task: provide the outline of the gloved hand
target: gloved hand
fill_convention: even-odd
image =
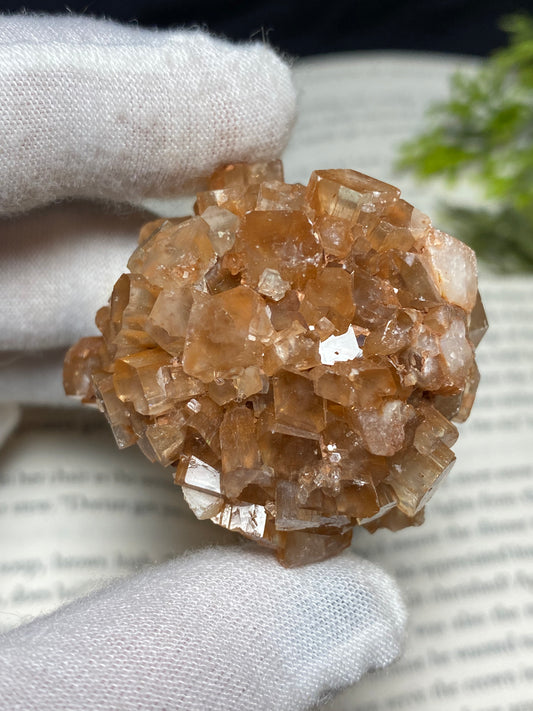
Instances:
[[[28,366],[39,349],[60,350],[89,330],[95,309],[106,301],[111,285],[124,266],[144,216],[136,212],[121,216],[84,203],[57,205],[14,218],[15,213],[68,197],[101,198],[133,204],[150,197],[170,197],[191,180],[223,162],[277,157],[286,142],[294,114],[294,95],[288,67],[265,45],[233,46],[197,31],[151,32],[86,18],[0,17],[0,122],[4,152],[0,164],[0,210],[5,216],[0,222],[0,329],[5,361],[19,357],[21,380],[34,385],[33,398],[43,397],[43,371]],[[17,709],[180,709],[253,711],[309,708],[358,679],[368,670],[388,665],[399,654],[406,613],[394,582],[375,566],[348,553],[330,561],[286,571],[267,552],[247,547],[207,549],[147,570],[0,637],[0,709]],[[2,401],[10,399],[7,378],[0,377]]]

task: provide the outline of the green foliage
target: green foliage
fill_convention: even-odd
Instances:
[[[428,115],[429,125],[427,132],[402,146],[398,166],[402,169],[412,170],[420,178],[443,176],[453,180],[463,174],[476,179],[496,205],[490,217],[487,212],[455,211],[455,217],[468,231],[460,235],[474,245],[480,255],[506,270],[519,268],[533,270],[533,18],[526,15],[515,15],[505,19],[502,25],[509,35],[509,44],[493,54],[476,74],[467,76],[459,73],[452,77],[449,100],[432,107]],[[519,227],[523,232],[521,239],[497,234],[494,228],[504,226],[504,219],[510,219],[515,228]],[[488,230],[483,238],[482,227]],[[496,257],[503,261],[500,266],[496,261]]]

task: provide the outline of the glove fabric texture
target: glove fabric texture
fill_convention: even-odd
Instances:
[[[268,552],[233,547],[209,549],[150,569],[134,577],[113,584],[103,590],[0,637],[0,708],[12,711],[57,711],[62,708],[83,711],[121,709],[224,711],[297,711],[310,708],[336,691],[356,682],[366,671],[389,665],[399,654],[405,622],[405,608],[392,580],[375,566],[348,553],[325,562],[291,570],[284,569]]]

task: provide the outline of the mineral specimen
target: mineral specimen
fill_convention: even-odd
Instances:
[[[454,238],[433,228],[428,217],[402,199],[397,188],[351,170],[315,170],[307,186],[284,184],[280,161],[264,164],[225,166],[211,177],[208,190],[197,195],[196,217],[158,220],[145,226],[128,265],[131,273],[119,277],[108,304],[97,313],[96,323],[103,336],[84,338],[67,353],[64,374],[65,392],[99,404],[108,418],[120,448],[137,443],[148,459],[176,467],[175,479],[193,513],[274,549],[283,565],[296,566],[332,556],[349,545],[354,525],[395,530],[422,522],[424,506],[453,464],[457,430],[450,420],[463,421],[469,416],[479,378],[473,354],[488,325],[478,292],[475,253]]]

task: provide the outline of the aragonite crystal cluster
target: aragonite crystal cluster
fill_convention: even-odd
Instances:
[[[488,325],[477,290],[476,260],[471,248],[433,227],[428,217],[402,199],[397,188],[351,170],[317,170],[306,185],[284,183],[280,161],[266,164],[234,164],[219,169],[211,176],[207,190],[198,194],[193,218],[161,219],[146,225],[128,265],[130,271],[117,281],[109,302],[95,317],[101,336],[84,338],[67,353],[64,372],[65,392],[99,404],[109,420],[119,447],[137,444],[149,459],[175,467],[175,478],[194,514],[275,549],[280,561],[288,567],[328,558],[350,545],[353,527],[398,529],[423,522],[424,505],[452,467],[457,430],[452,421],[465,421],[472,405],[479,377],[473,353]]]

